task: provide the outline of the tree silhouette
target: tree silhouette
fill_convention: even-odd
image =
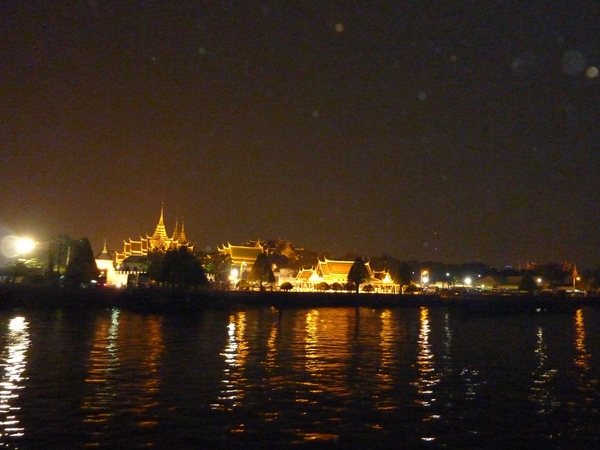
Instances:
[[[186,247],[182,246],[177,249],[168,250],[164,255],[160,263],[160,269],[157,275],[156,280],[170,286],[183,288],[209,285],[206,274],[200,262]]]
[[[286,291],[286,292],[291,290],[295,287],[292,284],[292,283],[285,281],[287,282],[282,283],[280,287],[280,290]]]
[[[349,271],[347,279],[348,282],[352,282],[356,287],[356,293],[359,293],[360,284],[367,282],[370,278],[369,274],[364,261],[360,256],[354,262]]]
[[[522,277],[518,287],[519,292],[520,291],[525,291],[529,293],[533,293],[534,291],[538,289],[538,287],[535,281],[531,272],[527,271]]]
[[[214,256],[206,266],[206,271],[213,276],[216,288],[224,288],[230,286],[230,279],[232,267],[232,258],[228,255],[223,255],[219,254]]]
[[[330,287],[328,283],[326,282],[319,282],[315,287],[316,290],[321,291],[326,291],[330,289]]]
[[[405,286],[410,284],[412,280],[412,272],[409,265],[405,262],[403,262],[399,265],[398,272],[398,281],[400,285],[400,289],[402,289],[402,286]]]
[[[70,254],[68,263],[65,272],[65,278],[71,285],[80,285],[89,283],[93,280],[97,280],[99,276],[99,271],[96,264],[90,242],[86,237],[79,240],[74,240],[70,242]]]
[[[252,282],[258,283],[261,291],[264,290],[263,283],[271,283],[271,284],[275,282],[275,277],[270,264],[265,253],[260,253],[257,257],[248,276],[248,280]]]

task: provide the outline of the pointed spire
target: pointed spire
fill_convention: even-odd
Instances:
[[[96,259],[101,260],[111,260],[113,259],[108,252],[107,247],[107,240],[105,237],[103,242],[104,244],[102,252],[98,255]]]
[[[161,205],[161,211],[160,215],[159,222],[152,237],[153,239],[158,240],[164,241],[168,238],[165,227],[164,222],[164,200]]]
[[[178,240],[179,244],[187,244],[187,240],[185,234],[184,225],[184,221],[182,218],[181,230],[178,235]]]

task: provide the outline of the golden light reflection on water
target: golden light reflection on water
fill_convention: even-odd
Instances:
[[[420,330],[418,342],[419,348],[419,353],[417,359],[417,366],[419,373],[419,377],[415,383],[418,393],[424,396],[419,401],[422,406],[430,406],[436,400],[434,396],[433,388],[440,380],[439,375],[435,372],[434,357],[429,339],[430,331],[429,312],[427,307],[421,307],[420,312]]]
[[[418,342],[419,352],[417,358],[417,367],[419,376],[414,384],[417,389],[418,396],[415,400],[421,407],[425,408],[426,414],[423,419],[423,423],[439,419],[440,415],[434,413],[432,407],[437,400],[434,388],[441,380],[440,375],[436,372],[434,355],[430,341],[429,342],[431,329],[430,330],[429,309],[426,307],[420,307],[420,328]],[[421,436],[422,442],[430,442],[436,439],[432,436]]]
[[[311,310],[306,315],[305,354],[305,368],[307,372],[313,375],[318,375],[318,373],[322,368],[322,362],[323,364],[322,356],[319,352],[318,344],[319,344],[318,334],[319,316],[319,310]]]
[[[225,348],[221,354],[224,358],[227,365],[224,370],[222,384],[221,393],[218,399],[218,403],[211,404],[211,409],[219,409],[230,410],[240,405],[244,397],[243,375],[244,367],[248,353],[248,343],[245,338],[246,326],[246,312],[239,312],[234,315],[230,315],[227,330],[228,338]]]
[[[576,354],[574,364],[585,371],[589,371],[589,364],[590,354],[586,351],[585,336],[586,336],[585,329],[584,318],[582,309],[577,309],[575,316],[575,344]]]
[[[393,383],[392,370],[392,366],[394,362],[394,342],[395,334],[393,326],[392,312],[388,309],[381,312],[381,328],[380,337],[381,361],[377,376],[380,381],[379,388],[382,392],[391,389]],[[385,396],[379,396],[384,398],[381,398],[377,405],[378,409],[386,409],[390,406],[391,400]]]
[[[273,373],[277,367],[276,363],[277,349],[277,339],[279,332],[280,321],[279,318],[276,320],[272,320],[272,323],[267,342],[267,352],[265,360],[265,366],[270,373]],[[278,312],[272,309],[272,313],[278,313]]]
[[[87,413],[84,422],[92,424],[104,424],[109,421],[117,419],[119,414],[134,414],[140,427],[154,426],[158,422],[150,411],[157,403],[156,396],[160,389],[160,378],[161,356],[164,350],[162,331],[162,318],[153,316],[139,316],[131,314],[124,315],[117,309],[112,309],[110,317],[99,316],[96,322],[90,355],[88,373],[85,381],[92,387],[92,393],[84,398],[82,409]]]
[[[6,345],[0,356],[0,367],[3,371],[0,381],[0,447],[2,444],[2,438],[7,437],[15,437],[22,436],[25,431],[18,420],[17,415],[20,408],[17,404],[17,400],[19,396],[18,391],[23,388],[26,380],[22,375],[25,369],[27,363],[26,354],[30,344],[29,331],[28,332],[29,324],[23,317],[16,317],[11,319],[8,326],[8,330],[5,335]]]
[[[375,402],[375,406],[379,411],[392,413],[397,410],[397,397],[393,392],[399,380],[397,376],[398,364],[398,354],[406,354],[406,350],[401,347],[407,336],[407,329],[395,317],[393,311],[389,309],[385,309],[379,313],[377,325],[379,325],[379,331],[377,335],[373,333],[373,337],[377,336],[377,341],[372,343],[379,347],[379,352],[380,356],[376,374],[377,386],[377,390],[373,395]],[[383,430],[384,428],[381,424],[375,423],[372,428],[378,430]],[[367,337],[369,334],[369,327],[367,325],[365,329]]]
[[[556,370],[547,366],[547,345],[545,341],[543,328],[538,325],[536,335],[536,347],[534,351],[536,362],[536,368],[533,374],[533,382],[531,389],[530,399],[539,406],[538,413],[547,413],[559,405],[550,395],[548,384],[556,376]]]

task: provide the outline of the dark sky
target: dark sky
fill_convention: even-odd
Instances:
[[[58,234],[89,238],[98,253],[105,237],[111,249],[122,249],[122,240],[154,232],[163,198],[167,231],[171,234],[176,218],[184,219],[188,238],[209,251],[221,243],[282,237],[301,247],[341,255],[353,250],[368,257],[387,253],[403,260],[432,260],[454,263],[478,260],[498,266],[527,262],[569,261],[588,268],[600,265],[599,207],[600,131],[600,4],[597,0],[565,1],[246,1],[86,0],[54,1],[4,0],[0,5],[0,234],[34,235],[40,242]]]

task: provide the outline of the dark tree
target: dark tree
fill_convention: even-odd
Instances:
[[[374,292],[375,290],[375,289],[372,284],[368,284],[364,286],[363,286],[362,290],[364,291],[362,292]]]
[[[370,279],[369,274],[364,261],[360,256],[354,262],[349,271],[347,279],[348,282],[352,282],[356,287],[356,293],[359,293],[360,284],[367,282]]]
[[[252,282],[258,283],[260,290],[264,290],[263,282],[270,284],[275,283],[275,277],[270,264],[265,253],[260,253],[257,257],[250,272],[248,276],[248,280]]]
[[[161,252],[155,251],[150,251],[147,256],[149,261],[147,272],[148,275],[151,280],[159,281],[161,277],[165,254]]]
[[[280,287],[280,290],[286,291],[286,292],[291,290],[295,287],[292,284],[292,283],[285,281],[287,282],[282,283]]]
[[[343,290],[348,292],[356,290],[356,286],[355,283],[351,282],[347,282],[343,287]]]
[[[98,279],[99,275],[99,271],[96,264],[90,242],[86,237],[81,239],[71,241],[69,259],[64,276],[68,283],[72,285],[82,285]]]
[[[18,277],[26,277],[29,273],[29,271],[25,263],[21,262],[17,262],[14,264],[6,269],[6,273],[10,275],[12,278],[12,282],[14,283]]]
[[[215,287],[218,289],[229,287],[232,267],[232,261],[230,255],[224,255],[218,254],[211,257],[210,261],[206,266],[206,270],[214,279]]]
[[[419,291],[419,289],[417,285],[413,283],[409,283],[411,284],[408,284],[404,291],[404,293],[408,293],[411,294],[415,293]]]
[[[532,293],[538,289],[538,287],[534,279],[533,274],[529,271],[527,271],[522,277],[518,287],[519,292],[520,291],[524,291],[530,293]]]
[[[331,289],[335,291],[339,291],[343,289],[343,287],[340,283],[336,282],[335,282],[331,285]]]
[[[399,265],[397,278],[399,285],[400,283],[400,289],[402,289],[402,286],[409,285],[412,281],[412,272],[409,265],[405,262],[403,262]]]
[[[53,238],[49,241],[48,254],[48,270],[50,277],[58,276],[65,271],[67,263],[67,259],[72,242],[73,243],[78,241],[72,239],[67,235],[59,235],[55,238]]]
[[[178,249],[173,249],[166,252],[163,258],[157,280],[170,286],[181,288],[185,288],[201,286],[208,286],[208,281],[205,272],[200,262],[187,248],[182,246]]]
[[[540,267],[540,271],[543,278],[548,281],[554,286],[559,286],[565,283],[565,279],[572,273],[566,270],[562,264],[556,263],[549,263]]]
[[[315,287],[316,290],[321,291],[326,291],[330,289],[330,287],[328,283],[326,282],[319,282]]]

